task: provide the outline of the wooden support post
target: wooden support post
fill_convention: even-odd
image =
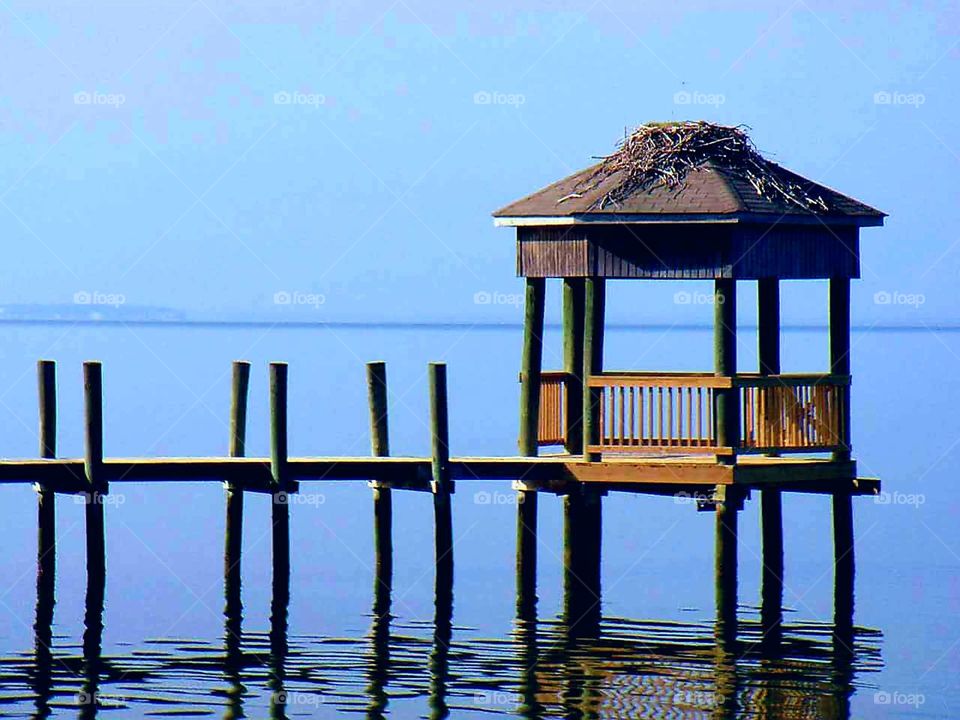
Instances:
[[[715,284],[714,302],[715,316],[714,332],[715,360],[715,375],[731,377],[737,374],[736,303],[736,281],[732,279],[716,279]],[[716,389],[714,395],[717,443],[720,447],[732,447],[733,453],[727,456],[718,456],[718,462],[731,463],[736,462],[736,451],[739,444],[739,424],[740,420],[738,388]]]
[[[239,618],[241,603],[241,568],[244,500],[242,485],[228,481],[226,485],[226,503],[224,569],[226,608],[227,617],[235,616]],[[231,401],[228,452],[231,457],[244,457],[245,451],[247,404],[250,369],[250,363],[242,361],[235,361],[232,366]],[[229,623],[226,632],[231,632]],[[228,643],[232,640],[228,636]]]
[[[850,617],[852,623],[855,571],[855,553],[852,497],[850,493],[841,492],[833,494],[834,561],[836,616],[841,617]]]
[[[435,555],[438,577],[452,573],[453,561],[453,549],[451,505],[452,482],[450,477],[446,363],[429,363],[428,372],[431,416],[432,476],[432,486],[435,520]]]
[[[839,615],[852,617],[853,607],[853,591],[855,572],[855,553],[852,496],[847,491],[833,494],[833,515],[835,570],[835,590]],[[850,302],[850,278],[830,278],[829,283],[829,344],[831,373],[841,375],[851,375]],[[846,461],[851,459],[850,425],[851,413],[849,384],[841,389],[840,436],[837,442],[842,448],[833,454],[833,460]]]
[[[37,552],[38,592],[45,591],[53,592],[56,565],[55,494],[53,490],[38,483],[38,548]],[[39,360],[38,365],[39,431],[40,457],[47,459],[56,458],[57,411],[56,386],[56,363],[51,360]]]
[[[289,587],[290,557],[289,532],[289,492],[287,468],[287,391],[288,367],[286,363],[271,362],[269,368],[271,441],[270,439],[270,458],[273,487],[272,518],[273,562],[273,579],[275,592]],[[281,592],[280,603],[286,607],[286,594]]]
[[[589,636],[598,632],[601,612],[601,557],[602,517],[601,494],[591,490],[581,489],[564,496],[564,615],[568,633],[574,637]]]
[[[520,378],[521,382],[519,452],[521,456],[536,456],[538,452],[538,434],[540,403],[540,384],[542,364],[542,353],[544,317],[545,278],[527,278],[525,296],[525,318]]]
[[[829,336],[830,370],[832,374],[843,375],[851,375],[850,300],[850,278],[830,278],[829,283]],[[840,435],[837,440],[842,449],[834,453],[834,459],[840,461],[850,460],[851,454],[850,429],[851,410],[850,405],[850,386],[846,385],[841,390]]]
[[[737,628],[737,602],[738,572],[737,546],[738,536],[738,513],[741,508],[742,497],[730,486],[718,486],[716,490],[715,567],[715,579],[717,622],[720,637],[728,641],[735,641]]]
[[[86,547],[86,561],[88,580],[88,587],[98,586],[102,587],[105,582],[105,537],[103,497],[109,489],[102,475],[103,458],[102,393],[102,366],[100,362],[88,361],[83,364],[84,385],[85,431],[85,445],[84,464],[87,488],[85,497]]]
[[[783,551],[782,503],[781,491],[773,489],[763,489],[761,493],[762,566],[761,581],[761,623],[763,631],[764,644],[770,648],[779,644],[782,622],[783,579],[784,568]],[[758,281],[758,347],[759,369],[761,375],[779,375],[781,371],[780,316],[780,299],[779,282],[777,278],[763,278]]]
[[[539,447],[538,434],[540,414],[540,400],[545,294],[545,278],[526,278],[524,337],[521,366],[521,388],[519,450],[521,456],[537,456]],[[536,602],[537,520],[537,492],[517,491],[517,577],[518,613],[529,614]]]
[[[369,693],[370,699],[367,711],[368,717],[382,717],[388,702],[386,690],[390,669],[390,634],[392,582],[392,498],[390,488],[375,485],[373,490],[374,508],[374,532],[375,564],[373,616],[370,634],[372,645],[372,657],[369,675]],[[367,364],[367,381],[370,416],[371,444],[372,454],[377,457],[389,457],[388,412],[388,398],[385,362],[372,362]]]
[[[565,448],[569,454],[580,454],[583,449],[583,370],[585,281],[581,278],[565,278],[563,282],[562,297],[563,346],[564,370],[567,374],[565,399],[566,407],[566,443]]]
[[[584,308],[583,355],[583,455],[585,460],[593,462],[601,459],[599,453],[590,453],[588,449],[590,445],[598,445],[600,441],[600,389],[589,387],[588,382],[590,377],[601,372],[603,367],[604,324],[605,304],[605,280],[600,278],[585,278]]]
[[[517,546],[516,569],[517,617],[528,618],[535,615],[537,598],[536,593],[537,568],[538,492],[519,490],[517,494]]]
[[[375,481],[373,490],[374,512],[374,537],[376,578],[378,593],[381,585],[389,590],[392,580],[392,498],[390,489],[379,485]],[[372,455],[376,457],[389,457],[388,414],[388,401],[386,371],[386,364],[381,361],[367,363],[367,382],[370,418],[371,446]]]
[[[37,716],[44,717],[50,714],[50,702],[53,688],[52,677],[53,654],[52,649],[52,624],[54,615],[56,562],[55,492],[38,483],[38,536],[37,559],[37,588],[34,630],[34,674],[33,685],[37,698]],[[56,457],[56,366],[53,360],[39,360],[38,365],[39,414],[39,434],[40,456],[47,459]]]

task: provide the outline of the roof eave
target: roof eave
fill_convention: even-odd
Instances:
[[[494,215],[494,226],[502,227],[558,226],[592,224],[676,224],[680,223],[699,224],[735,224],[739,223],[792,224],[854,225],[860,227],[883,226],[885,215],[858,215],[828,216],[812,214],[776,215],[756,213],[700,214],[677,214],[655,213],[638,214],[618,213],[591,213],[549,216],[528,216]]]

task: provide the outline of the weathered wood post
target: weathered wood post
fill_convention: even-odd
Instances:
[[[102,364],[97,361],[88,361],[83,363],[85,423],[85,446],[84,465],[87,491],[85,495],[86,557],[88,584],[101,586],[105,581],[105,536],[103,499],[108,490],[107,483],[103,476],[102,375]]]
[[[449,464],[449,438],[447,396],[447,376],[445,363],[435,362],[429,364],[428,371],[431,418],[431,440],[432,452],[431,459],[432,480],[431,487],[433,495],[435,522],[435,559],[438,577],[452,575],[453,561],[453,554],[451,494],[453,490]]]
[[[582,377],[584,365],[583,359],[584,339],[583,341],[585,308],[585,284],[583,278],[564,278],[562,288],[563,368],[566,374],[566,388],[565,399],[567,415],[565,450],[571,454],[581,454],[583,449],[583,386]]]
[[[56,566],[55,491],[38,482],[38,531],[37,582],[38,592],[53,592]],[[56,383],[56,363],[51,360],[38,360],[39,429],[40,458],[51,459],[56,457],[57,412]]]
[[[519,451],[521,456],[538,456],[538,433],[540,414],[540,397],[545,297],[545,278],[526,278],[524,334],[521,367],[521,393]],[[516,564],[519,611],[526,612],[535,604],[536,591],[537,539],[538,496],[536,491],[521,490],[517,490],[517,555]]]
[[[574,637],[593,636],[598,631],[601,612],[601,542],[602,532],[601,495],[597,491],[580,488],[563,497],[564,519],[564,618],[567,632]]]
[[[783,552],[782,500],[780,490],[764,488],[761,493],[762,570],[761,577],[761,622],[765,640],[773,644],[779,641],[782,618],[783,578],[784,567]],[[758,281],[758,347],[759,369],[761,375],[779,375],[781,371],[780,330],[780,293],[778,278],[763,278]]]
[[[50,714],[50,703],[52,692],[52,624],[54,616],[56,561],[55,506],[55,492],[42,484],[38,484],[38,537],[37,560],[37,590],[34,629],[34,673],[32,685],[37,697],[36,706],[38,717],[45,717]],[[41,458],[54,458],[56,454],[56,371],[55,361],[41,359],[38,363],[39,404],[39,434],[40,454]]]
[[[389,592],[392,576],[392,497],[390,488],[376,480],[373,483],[375,570],[376,591],[383,585]],[[367,385],[370,417],[371,449],[372,455],[376,457],[389,457],[388,410],[388,401],[386,371],[386,364],[381,361],[367,363]]]
[[[736,281],[732,279],[716,279],[714,297],[714,336],[715,376],[732,377],[737,374],[736,291]],[[740,420],[739,403],[739,388],[717,388],[714,393],[717,445],[732,449],[732,454],[718,457],[719,462],[734,463],[739,442],[739,424]]]
[[[229,480],[226,483],[226,502],[224,568],[226,607],[227,616],[239,615],[241,600],[241,569],[244,499],[242,483]],[[243,361],[235,361],[232,366],[231,400],[228,451],[230,457],[243,457],[245,453],[246,421],[250,368],[250,363]]]
[[[718,486],[715,509],[716,520],[715,529],[715,591],[718,634],[722,639],[732,642],[736,640],[737,624],[738,560],[737,555],[738,529],[738,513],[742,507],[743,495],[732,486]]]
[[[832,374],[846,376],[851,375],[850,344],[850,278],[833,277],[829,281],[829,335],[830,369]],[[852,495],[847,490],[833,493],[833,510],[835,573],[837,584],[849,582],[851,597],[855,571],[855,561]],[[850,385],[845,385],[840,390],[840,435],[837,443],[841,448],[833,454],[834,461],[843,462],[851,460],[850,425]]]
[[[521,384],[520,401],[520,424],[518,445],[521,456],[536,456],[538,451],[538,432],[540,405],[540,394],[544,316],[545,278],[527,278],[525,293],[525,315],[520,380]]]
[[[603,363],[605,297],[605,280],[601,278],[586,278],[584,282],[583,375],[583,444],[582,451],[585,461],[600,461],[600,453],[590,453],[589,448],[600,443],[600,388],[590,387],[591,377],[602,372]]]
[[[271,434],[270,447],[270,458],[273,493],[272,500],[273,579],[275,589],[288,588],[290,567],[289,524],[289,495],[287,461],[287,404],[288,364],[279,362],[271,362],[269,369]]]

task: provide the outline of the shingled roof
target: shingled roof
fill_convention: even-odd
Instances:
[[[677,123],[643,126],[632,136],[626,138],[617,152],[595,164],[508,205],[493,213],[498,225],[547,224],[606,221],[618,222],[645,221],[768,221],[788,218],[865,226],[882,224],[885,213],[790,171],[758,155],[741,129],[700,123]],[[651,160],[649,146],[625,157],[624,146],[644,132],[656,135],[654,156]],[[733,144],[733,154],[721,144],[729,140]],[[691,137],[701,144],[691,152]]]

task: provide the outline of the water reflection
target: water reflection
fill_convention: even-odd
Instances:
[[[850,718],[850,701],[862,675],[881,668],[880,632],[854,625],[852,564],[838,564],[833,622],[778,622],[772,640],[767,617],[783,614],[773,607],[737,615],[730,577],[718,578],[717,616],[702,622],[628,619],[601,614],[599,574],[584,566],[597,548],[580,555],[574,548],[561,615],[540,617],[535,602],[519,602],[512,626],[502,637],[484,638],[454,626],[453,562],[441,562],[435,576],[435,602],[432,623],[408,622],[391,614],[392,563],[377,561],[369,631],[358,637],[291,636],[288,626],[289,564],[282,558],[275,564],[270,622],[266,632],[243,632],[239,574],[233,571],[227,549],[223,641],[151,640],[126,653],[102,656],[103,583],[90,583],[86,597],[85,628],[80,646],[52,647],[53,592],[49,582],[39,583],[33,652],[0,659],[0,716],[45,718],[62,706],[86,719],[113,714],[99,711],[119,707],[135,713],[209,714],[226,718],[308,716],[333,717],[351,711],[372,718],[420,716],[439,718],[475,713],[527,718],[660,717],[668,706],[677,717]],[[598,540],[590,519],[599,521],[600,509],[574,499],[568,520],[580,518],[587,530],[568,529],[576,537]],[[521,582],[517,591],[529,594],[534,589]],[[303,707],[304,698],[316,698],[316,705]]]

